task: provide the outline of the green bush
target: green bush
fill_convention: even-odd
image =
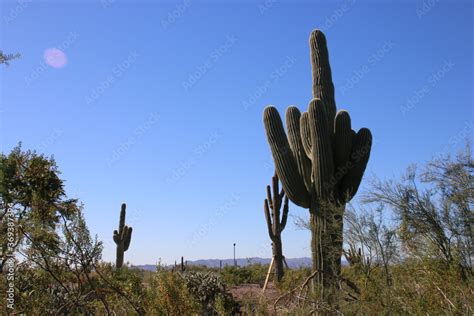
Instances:
[[[300,269],[287,270],[286,269],[285,274],[281,281],[279,282],[278,287],[281,291],[288,291],[302,284],[305,280],[311,273],[311,270],[308,268],[298,268]]]
[[[268,265],[253,264],[244,267],[240,267],[228,266],[224,267],[221,272],[221,276],[223,280],[226,284],[230,286],[234,286],[244,284],[258,284],[263,287],[268,269]]]
[[[187,287],[184,279],[179,274],[168,271],[162,271],[158,270],[151,281],[148,297],[147,308],[148,313],[154,315],[187,315],[198,314],[200,310],[198,301],[194,299]]]
[[[210,272],[206,273],[196,272],[190,272],[188,273],[184,273],[182,276],[189,291],[193,298],[199,302],[201,309],[201,314],[212,315],[219,314],[232,314],[237,310],[238,305],[226,291],[225,285],[215,273]]]
[[[124,314],[130,314],[136,312],[138,310],[142,311],[142,307],[146,298],[146,290],[142,282],[142,276],[139,270],[129,269],[126,265],[117,270],[111,263],[100,263],[94,273],[98,281],[97,287],[98,289],[98,293],[108,302],[109,308],[119,315]],[[103,305],[98,302],[96,302],[97,308],[96,313],[105,312]]]

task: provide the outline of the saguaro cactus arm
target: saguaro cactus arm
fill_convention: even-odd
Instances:
[[[279,114],[276,108],[269,106],[264,109],[264,124],[266,129],[268,142],[269,142],[273,157],[277,174],[283,186],[286,195],[296,204],[307,209],[310,204],[310,196],[306,188],[303,178],[299,173],[298,166],[290,146]]]
[[[310,192],[311,190],[311,163],[310,159],[306,154],[303,143],[301,135],[300,126],[300,121],[301,115],[299,110],[296,107],[292,106],[287,109],[286,114],[286,122],[288,133],[288,138],[290,147],[296,160],[299,172],[304,181],[307,191]]]
[[[121,208],[119,224],[119,231],[121,235],[123,231],[123,229],[125,226],[126,208],[126,204],[124,203],[122,203]]]
[[[336,170],[342,168],[347,167],[347,163],[349,162],[352,148],[352,136],[351,121],[350,116],[348,112],[344,110],[340,110],[336,115],[335,119],[334,134],[334,159]]]
[[[283,208],[282,216],[280,226],[280,232],[283,231],[286,226],[288,216],[289,208],[289,204],[288,206],[289,201],[287,196],[285,196],[285,198]]]
[[[129,247],[131,241],[132,231],[133,231],[132,227],[125,226],[124,235],[124,251],[127,251]]]
[[[268,199],[265,199],[264,202],[264,212],[267,225],[267,227],[270,239],[273,241],[274,240],[273,227],[272,218],[270,212],[269,202]]]
[[[118,232],[119,231],[115,230],[113,232],[113,239],[116,244],[118,244],[120,241],[119,237]]]
[[[311,137],[309,124],[308,115],[308,114],[309,113],[305,112],[301,115],[300,120],[300,132],[303,146],[306,154],[309,159],[311,159],[312,155],[311,154]]]
[[[356,193],[362,180],[370,155],[372,143],[372,135],[369,129],[365,128],[361,128],[356,136],[350,159],[350,168],[342,180],[340,188],[340,197],[342,200],[349,201]]]

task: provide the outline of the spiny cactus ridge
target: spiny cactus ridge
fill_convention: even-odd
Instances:
[[[113,239],[117,246],[116,255],[116,268],[122,267],[124,259],[124,252],[128,250],[131,241],[132,231],[132,227],[125,225],[126,209],[126,205],[124,202],[121,206],[120,218],[119,223],[119,230],[114,230],[113,235]]]

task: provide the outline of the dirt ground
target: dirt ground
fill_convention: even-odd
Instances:
[[[239,302],[242,306],[241,312],[246,314],[250,312],[258,314],[257,306],[266,304],[267,306],[266,310],[267,310],[269,314],[274,314],[273,304],[280,295],[280,293],[273,283],[269,283],[264,293],[263,288],[258,284],[244,284],[232,287],[229,290],[235,300]]]

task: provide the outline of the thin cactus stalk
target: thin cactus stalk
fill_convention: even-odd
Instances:
[[[119,227],[118,231],[114,229],[113,235],[113,239],[117,246],[116,249],[116,268],[118,269],[123,266],[124,258],[124,252],[128,250],[131,241],[132,231],[132,227],[125,225],[126,209],[126,205],[124,202],[121,207],[120,218],[119,223]]]
[[[319,271],[318,276],[313,284],[322,290],[336,286],[341,267],[343,220],[345,204],[353,198],[359,187],[370,155],[372,136],[369,129],[363,128],[356,132],[351,128],[351,119],[348,112],[344,110],[336,111],[334,91],[325,35],[318,29],[310,34],[310,45],[313,85],[313,97],[306,112],[302,113],[293,105],[286,110],[286,133],[277,109],[271,105],[265,108],[263,118],[267,136],[278,177],[288,198],[298,206],[309,209],[312,235],[311,247],[314,271]]]
[[[279,282],[282,278],[284,274],[284,269],[283,262],[284,258],[282,248],[281,234],[285,227],[287,222],[288,212],[289,208],[288,203],[288,198],[283,189],[280,192],[279,185],[279,180],[276,174],[272,178],[272,186],[267,185],[267,197],[264,201],[264,210],[269,236],[272,241],[272,250],[275,266],[275,273],[276,281]],[[281,217],[280,214],[281,208],[282,210]]]

